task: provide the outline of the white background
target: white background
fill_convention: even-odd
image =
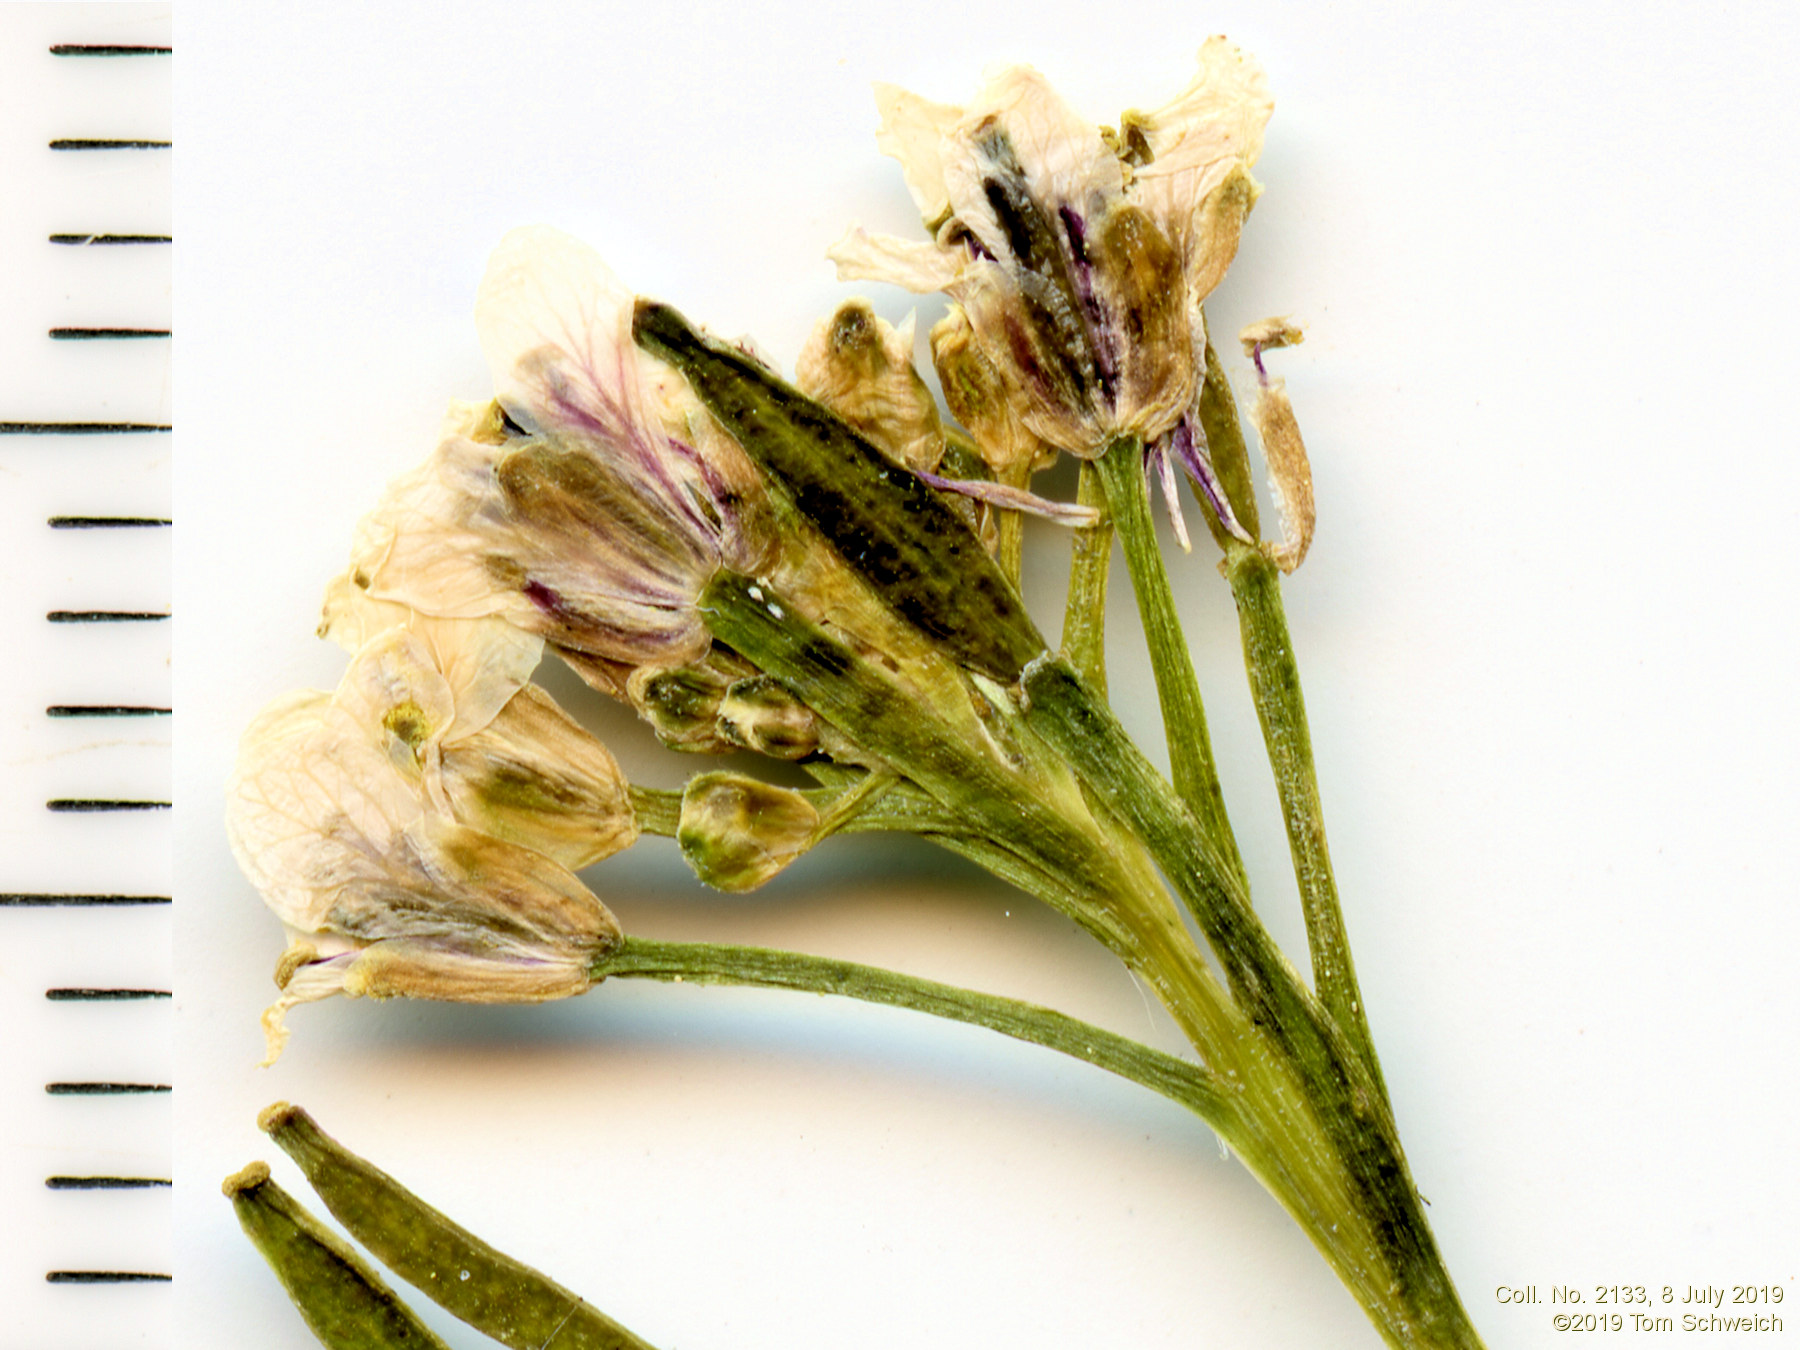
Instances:
[[[270,1149],[252,1126],[258,1108],[286,1097],[497,1244],[540,1264],[663,1347],[1355,1347],[1378,1342],[1320,1260],[1197,1121],[1095,1071],[967,1030],[800,997],[629,985],[549,1009],[302,1007],[286,1059],[260,1072],[257,1021],[281,938],[226,853],[217,805],[239,728],[280,691],[335,682],[343,658],[310,637],[318,596],[381,484],[428,453],[444,402],[489,390],[468,314],[487,251],[508,227],[545,220],[590,239],[629,282],[725,333],[751,332],[785,364],[844,291],[821,254],[851,220],[902,234],[916,225],[897,167],[874,150],[873,80],[960,102],[992,61],[1030,60],[1100,122],[1175,94],[1208,32],[1225,31],[1266,63],[1278,98],[1244,252],[1211,308],[1218,333],[1275,312],[1304,323],[1308,344],[1278,356],[1314,455],[1321,531],[1288,595],[1356,958],[1411,1159],[1453,1273],[1493,1346],[1551,1346],[1550,1307],[1499,1306],[1496,1288],[1556,1284],[1781,1284],[1797,1325],[1794,948],[1796,476],[1795,21],[1785,5],[1150,4],[1028,6],[958,0],[849,11],[821,4],[322,4],[269,7],[186,0],[177,11],[177,525],[178,1343],[196,1347],[310,1345],[234,1225],[214,1181]],[[759,896],[709,899],[656,840],[590,875],[631,932],[809,947],[1041,1000],[1136,1035],[1165,1036],[1140,992],[1064,923],[922,848],[835,844]],[[1177,571],[1231,800],[1264,913],[1291,949],[1303,942],[1224,589],[1201,551]],[[685,771],[614,711],[593,711],[640,778],[673,786]],[[1153,704],[1120,609],[1117,696],[1133,726],[1154,737]],[[897,320],[913,301],[881,291],[878,308]]]

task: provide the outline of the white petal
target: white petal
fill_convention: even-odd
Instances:
[[[534,432],[533,421],[549,421],[559,430],[575,430],[622,442],[661,440],[644,398],[638,349],[630,336],[634,298],[594,250],[571,236],[544,225],[511,230],[493,253],[477,294],[475,317],[482,348],[490,364],[498,396],[508,412]]]
[[[481,730],[528,680],[542,658],[543,640],[500,619],[458,619],[429,616],[398,603],[373,598],[346,574],[336,579],[327,590],[320,632],[353,653],[386,629],[401,628],[422,643],[428,661],[447,681],[456,711],[444,737],[449,744]]]
[[[876,104],[883,121],[876,140],[880,149],[900,162],[906,182],[928,228],[933,228],[951,208],[944,172],[945,140],[964,113],[961,107],[935,103],[890,84],[878,83],[875,87]]]
[[[890,283],[921,294],[943,289],[956,280],[965,265],[965,259],[958,251],[943,249],[934,243],[902,240],[891,236],[873,236],[859,225],[853,227],[827,251],[827,257],[836,264],[839,281],[872,280]]]
[[[992,77],[955,130],[956,153],[947,159],[945,177],[954,212],[996,257],[1007,254],[1006,235],[989,203],[985,183],[992,164],[978,147],[982,138],[996,121],[1009,139],[1033,199],[1053,218],[1063,206],[1072,209],[1084,223],[1092,222],[1123,189],[1123,173],[1117,158],[1100,137],[1097,126],[1079,116],[1036,69],[1015,65]]]
[[[484,510],[500,510],[492,471],[503,449],[458,436],[445,439],[426,462],[391,481],[377,505],[358,524],[353,541],[348,577],[371,596],[440,616],[470,618],[501,614],[529,619],[529,603],[514,592],[498,588],[482,561],[493,545],[469,524]]]
[[[1199,70],[1186,90],[1160,109],[1134,118],[1152,153],[1152,161],[1136,170],[1131,191],[1133,199],[1156,219],[1184,253],[1191,270],[1205,261],[1195,258],[1197,218],[1203,214],[1209,199],[1237,174],[1242,176],[1248,201],[1260,190],[1246,172],[1260,155],[1265,127],[1274,107],[1266,74],[1256,60],[1221,37],[1212,37],[1199,52]]]
[[[382,743],[382,722],[395,710],[403,707],[415,712],[419,725],[416,735],[419,739],[439,740],[455,718],[456,706],[450,685],[432,661],[427,647],[403,628],[395,628],[376,635],[357,652],[333,696],[334,704],[367,732],[373,742]]]
[[[387,879],[390,841],[421,812],[416,788],[400,775],[368,733],[319,691],[302,691],[277,700],[247,728],[227,791],[227,837],[242,871],[285,924],[304,932],[318,932],[342,888]]]

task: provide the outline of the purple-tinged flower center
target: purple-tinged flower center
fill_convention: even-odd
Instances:
[[[1058,218],[1063,227],[1071,265],[1071,278],[1088,322],[1088,330],[1101,389],[1109,404],[1114,403],[1118,361],[1115,336],[1094,290],[1092,263],[1088,253],[1085,221],[1071,206],[1064,204],[1058,207]]]

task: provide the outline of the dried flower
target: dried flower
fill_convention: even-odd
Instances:
[[[882,148],[898,159],[933,240],[915,244],[853,230],[830,252],[842,277],[890,281],[916,291],[946,290],[963,313],[938,344],[957,354],[963,323],[982,359],[1002,376],[1019,423],[1051,447],[1090,457],[1119,435],[1155,442],[1192,409],[1204,331],[1199,307],[1235,254],[1239,229],[1259,189],[1250,173],[1272,105],[1260,67],[1217,37],[1201,48],[1199,73],[1184,94],[1152,114],[1127,113],[1117,134],[1083,122],[1034,70],[1018,66],[999,73],[967,109],[932,103],[891,86],[878,87]]]
[[[755,470],[674,375],[631,342],[632,297],[591,249],[562,233],[542,227],[513,231],[495,252],[480,290],[475,317],[498,391],[492,404],[452,406],[441,444],[430,462],[397,480],[358,529],[349,579],[360,590],[441,617],[499,616],[553,644],[596,687],[621,696],[629,671],[641,665],[680,666],[705,655],[710,640],[693,600],[720,565],[755,572],[771,548],[766,506]]]
[[[433,648],[451,648],[450,626],[420,618],[413,626],[385,629],[362,646],[335,692],[301,691],[277,700],[246,731],[228,792],[227,831],[240,867],[287,927],[291,942],[276,971],[282,996],[264,1015],[270,1062],[281,1052],[287,1008],[336,993],[484,1002],[536,1001],[585,991],[590,961],[621,940],[614,918],[568,869],[627,846],[637,835],[625,787],[609,755],[538,694],[518,692],[489,708],[497,688],[480,656],[496,646],[476,642],[468,660],[434,659]],[[498,637],[501,654],[512,648],[502,623],[463,624],[463,637]],[[474,683],[453,687],[449,672],[469,673]],[[464,688],[480,696],[458,702]]]

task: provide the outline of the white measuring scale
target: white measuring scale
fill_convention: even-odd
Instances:
[[[0,460],[0,757],[0,1193],[0,1302],[7,1310],[6,1344],[70,1349],[167,1344],[170,1321],[170,669],[171,27],[167,5],[0,5]]]

